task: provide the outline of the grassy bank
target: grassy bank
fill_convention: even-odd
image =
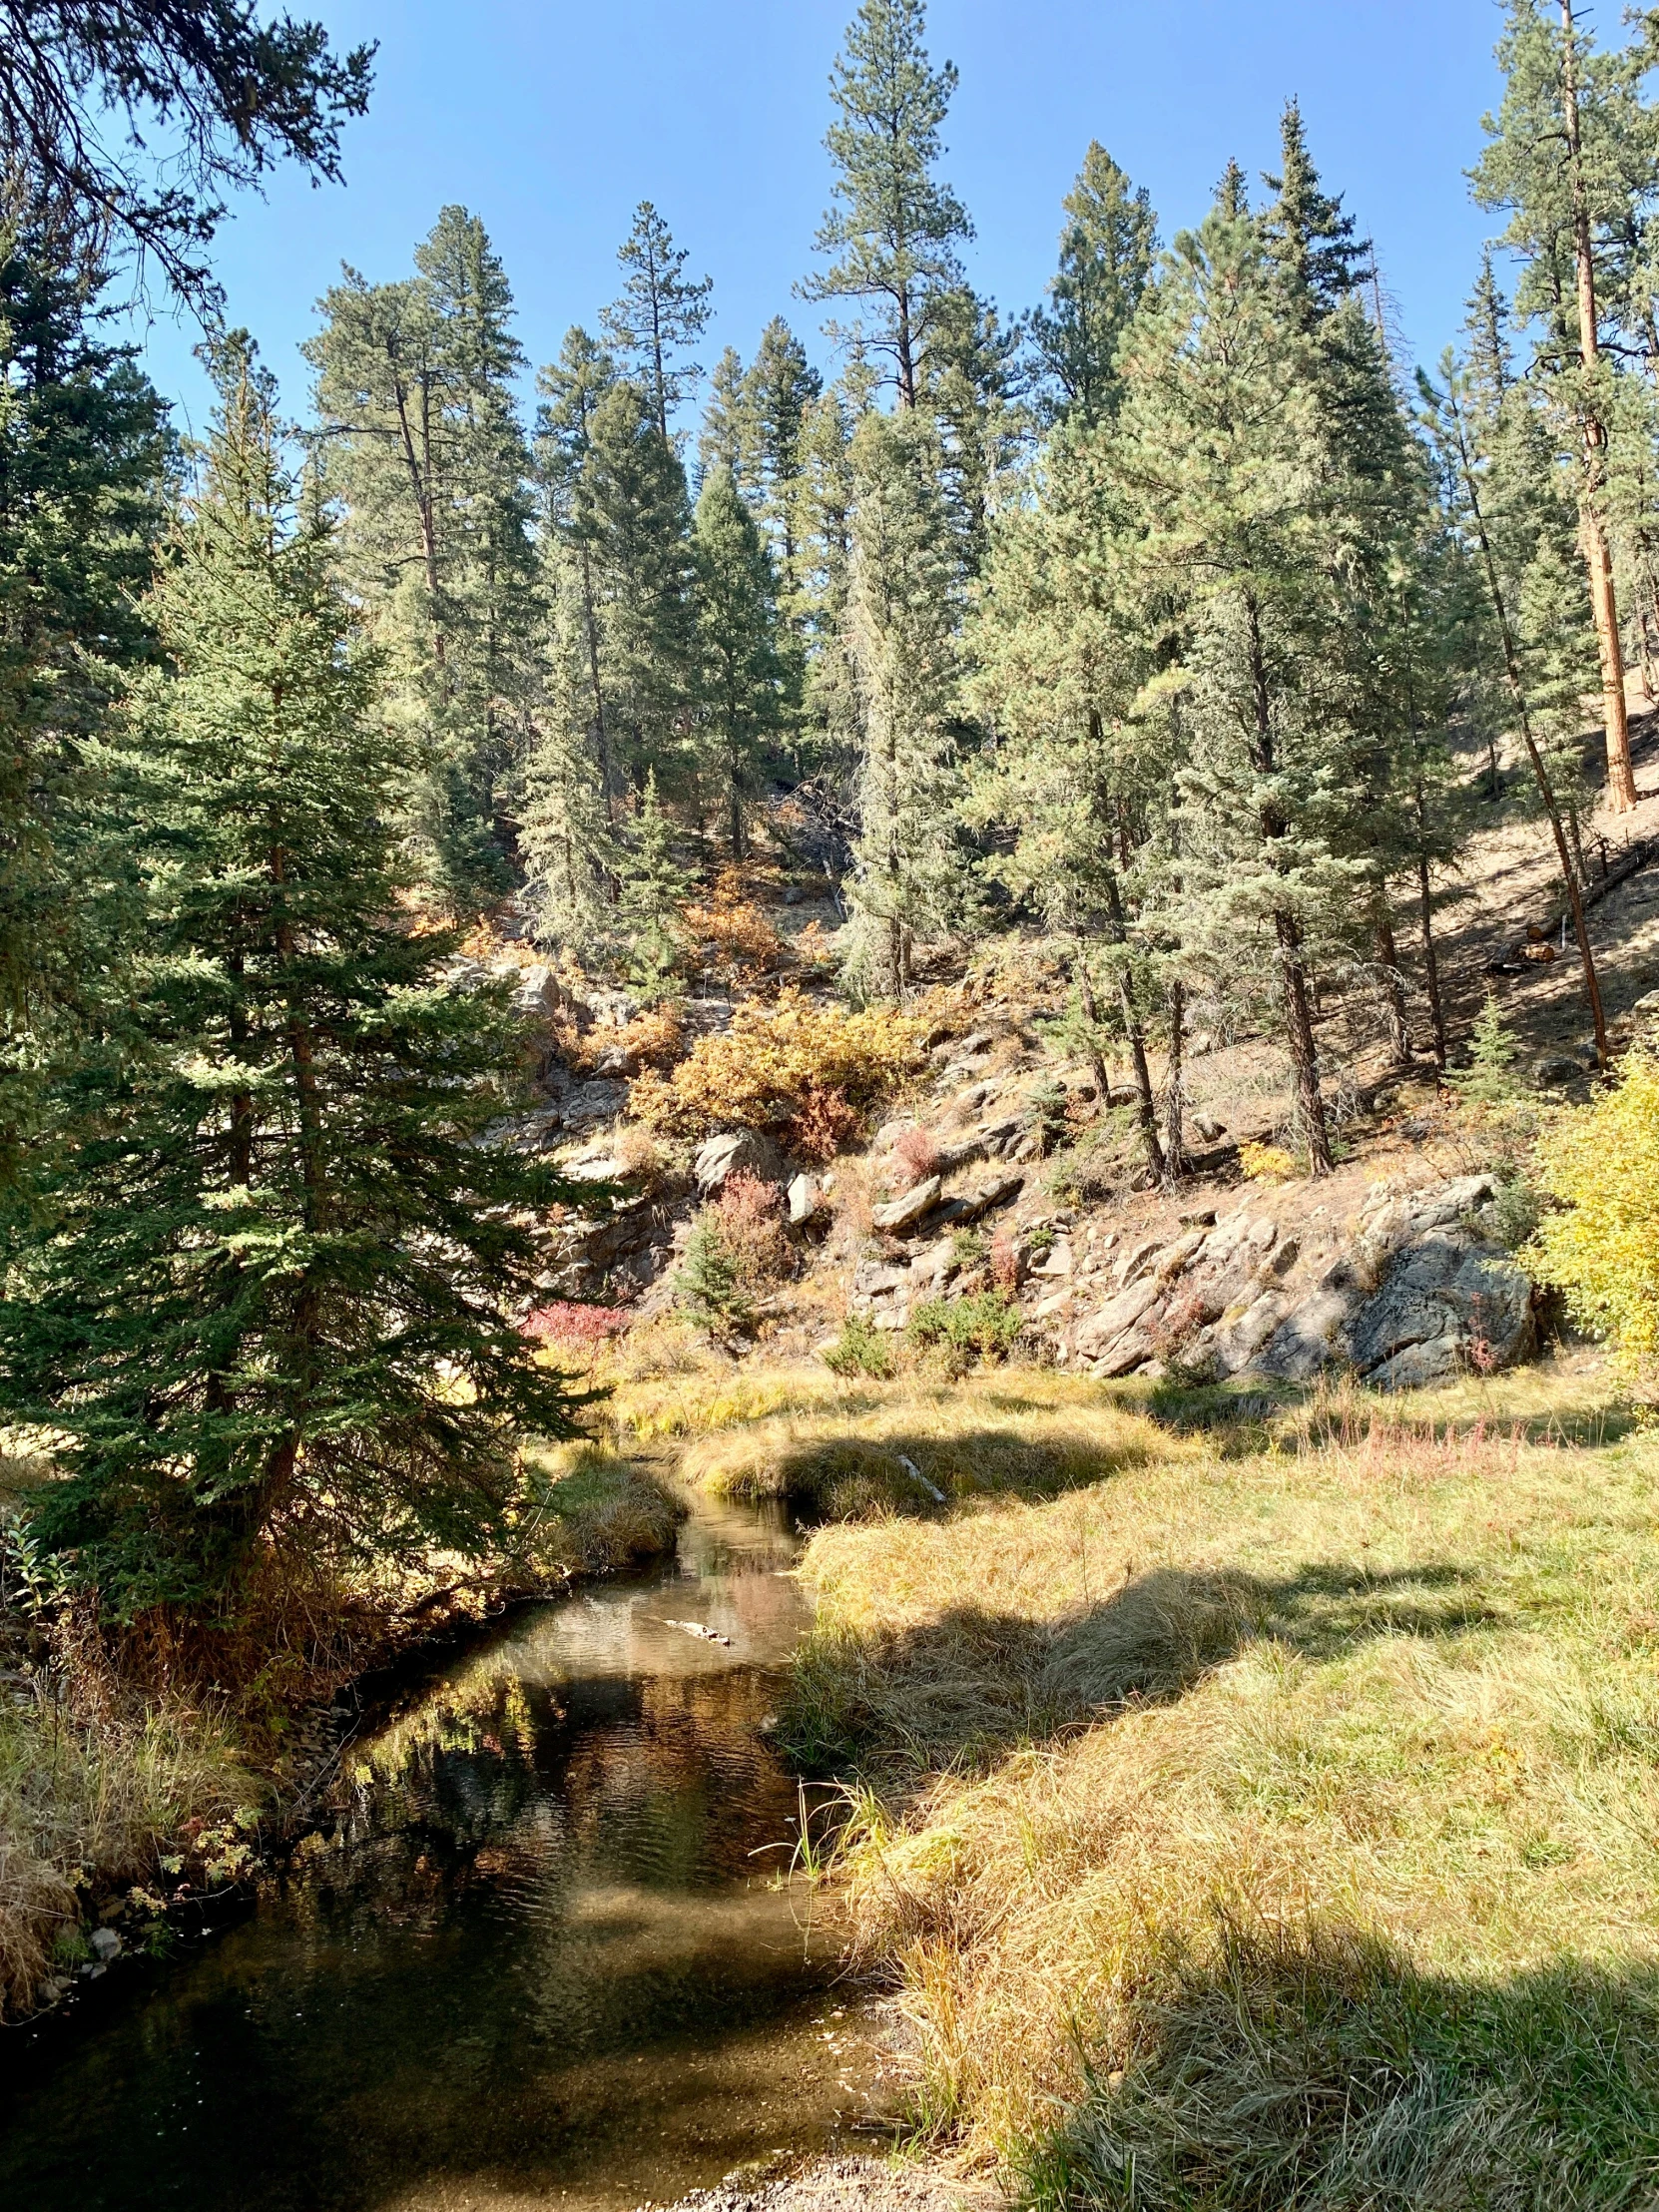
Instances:
[[[825,1527],[805,1556],[820,1622],[797,1672],[794,1733],[814,1764],[857,1778],[845,1859],[862,1960],[891,1974],[918,2032],[917,2109],[924,2125],[1011,2165],[1040,2204],[1152,2206],[1615,2206],[1651,2202],[1659,2181],[1659,1560],[1652,1442],[1540,1442],[1536,1378],[1513,1407],[1488,1385],[1372,1416],[1353,1400],[1262,1432],[1187,1434],[1076,1383],[1064,1405],[1004,1406],[1002,1428],[1078,1471],[1055,1437],[1100,1423],[1098,1475],[1049,1498],[986,1497],[929,1519]],[[863,1419],[887,1436],[924,1434],[950,1407],[895,1396]],[[987,1418],[1006,1375],[954,1417]],[[1616,1433],[1585,1399],[1576,1432]]]
[[[324,1742],[302,1713],[359,1670],[433,1632],[485,1615],[505,1599],[628,1568],[671,1547],[681,1512],[672,1494],[651,1473],[590,1445],[548,1447],[534,1455],[541,1496],[515,1555],[483,1564],[434,1559],[368,1586],[306,1591],[281,1622],[281,1667],[237,1674],[236,1651],[273,1646],[270,1636],[227,1639],[219,1681],[160,1656],[153,1627],[122,1642],[95,1630],[86,1615],[57,1604],[0,1615],[0,2017],[28,2009],[86,1954],[83,1921],[127,1892],[137,1926],[154,1922],[181,1881],[206,1889],[236,1879],[248,1867],[261,1825],[281,1824]]]

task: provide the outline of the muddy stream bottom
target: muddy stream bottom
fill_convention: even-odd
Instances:
[[[520,2206],[613,2207],[669,2198],[754,2161],[867,2144],[879,2063],[857,2001],[835,1983],[837,1933],[801,1884],[782,1883],[797,1830],[798,1790],[769,1743],[786,1658],[807,1617],[790,1569],[796,1544],[780,1517],[697,1500],[674,1562],[659,1575],[530,1609],[407,1694],[385,1726],[346,1750],[332,1833],[309,1838],[241,1926],[160,1965],[122,1969],[91,1989],[78,2024],[0,2036],[0,2204],[42,2212],[122,2212],[161,2205],[203,2212],[504,2212]]]

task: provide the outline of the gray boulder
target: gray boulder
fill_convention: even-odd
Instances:
[[[1442,1379],[1471,1365],[1483,1368],[1507,1368],[1532,1350],[1534,1335],[1530,1284],[1508,1256],[1459,1228],[1433,1231],[1397,1256],[1381,1291],[1361,1308],[1349,1327],[1344,1351],[1360,1375],[1383,1387],[1402,1387]]]
[[[871,1219],[875,1229],[889,1233],[897,1233],[919,1222],[939,1200],[942,1179],[936,1174],[926,1178],[888,1204],[873,1209]]]
[[[697,1152],[693,1172],[699,1191],[705,1198],[715,1195],[735,1172],[746,1171],[772,1184],[786,1181],[785,1161],[776,1143],[764,1133],[742,1130],[710,1137]]]

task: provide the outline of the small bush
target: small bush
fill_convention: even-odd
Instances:
[[[893,1173],[893,1187],[901,1192],[929,1178],[936,1170],[939,1157],[939,1147],[932,1133],[920,1127],[912,1127],[901,1132],[892,1147]]]
[[[1285,1181],[1293,1179],[1298,1172],[1296,1159],[1283,1147],[1246,1141],[1240,1147],[1240,1161],[1242,1172],[1250,1180]]]
[[[651,1129],[693,1137],[737,1127],[780,1133],[791,1149],[811,1158],[830,1158],[875,1104],[920,1064],[923,1023],[883,1007],[850,1013],[835,1005],[819,1005],[794,988],[783,990],[775,1004],[741,1004],[726,1032],[702,1036],[670,1075],[644,1074],[632,1085],[631,1112]]]
[[[866,1317],[850,1316],[844,1321],[839,1340],[821,1355],[826,1365],[837,1376],[847,1380],[858,1374],[878,1380],[889,1380],[893,1371],[890,1344]]]
[[[1022,1261],[1018,1243],[1010,1231],[1002,1230],[992,1239],[989,1250],[989,1263],[993,1282],[1003,1299],[1011,1300],[1019,1287],[1022,1271]]]
[[[1536,1149],[1535,1170],[1540,1187],[1561,1209],[1544,1217],[1522,1257],[1539,1281],[1560,1290],[1575,1321],[1610,1339],[1627,1373],[1651,1375],[1659,1358],[1659,1060],[1644,1052],[1629,1056],[1615,1085],[1586,1107],[1564,1109]]]
[[[783,1195],[778,1186],[742,1169],[728,1177],[712,1210],[719,1240],[737,1267],[739,1281],[747,1291],[758,1292],[786,1278],[793,1257],[783,1219]]]
[[[917,1347],[942,1353],[951,1367],[962,1373],[976,1361],[997,1361],[1006,1358],[1018,1339],[1023,1319],[1017,1306],[1001,1292],[992,1290],[966,1298],[927,1301],[913,1310],[907,1332]]]
[[[627,1309],[573,1301],[556,1301],[531,1313],[522,1324],[522,1333],[565,1349],[592,1352],[625,1330],[633,1317]]]
[[[968,1269],[985,1263],[991,1258],[992,1244],[980,1230],[963,1227],[952,1232],[952,1256],[958,1268]]]
[[[696,941],[704,965],[735,981],[750,981],[781,966],[788,957],[787,949],[770,919],[749,896],[749,870],[729,864],[721,868],[708,900],[688,902],[681,910],[686,929]]]

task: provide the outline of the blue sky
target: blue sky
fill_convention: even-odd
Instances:
[[[640,198],[653,199],[714,285],[718,313],[704,359],[730,341],[748,356],[767,318],[782,310],[817,345],[814,310],[791,297],[829,194],[827,77],[853,0],[614,0],[578,8],[564,0],[307,0],[340,43],[381,42],[371,115],[347,130],[344,188],[316,191],[279,176],[266,201],[245,200],[223,234],[218,261],[234,317],[253,329],[296,412],[306,391],[297,348],[342,258],[376,280],[399,276],[442,204],[458,200],[482,217],[509,271],[531,362],[551,359],[569,322],[589,322],[618,286],[614,255]],[[929,47],[961,71],[943,169],[977,223],[969,274],[1007,311],[1033,302],[1051,271],[1061,201],[1093,136],[1152,194],[1165,236],[1201,216],[1230,154],[1254,173],[1273,166],[1281,104],[1297,95],[1323,175],[1376,240],[1408,347],[1426,361],[1454,335],[1488,222],[1469,202],[1462,174],[1480,147],[1479,118],[1498,96],[1491,50],[1500,22],[1496,0],[931,0]],[[204,393],[189,325],[162,317],[148,331],[151,372],[199,427]]]

